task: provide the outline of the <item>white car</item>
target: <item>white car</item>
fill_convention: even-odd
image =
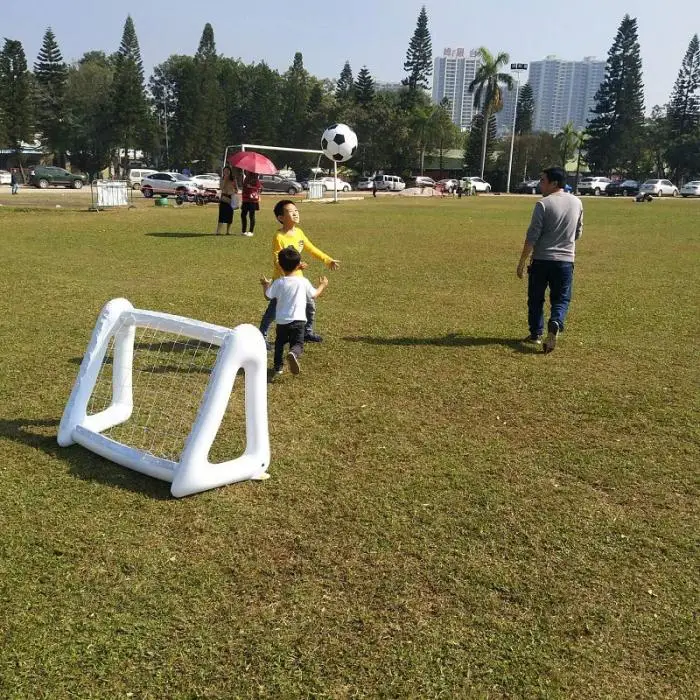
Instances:
[[[130,187],[135,190],[141,189],[140,188],[143,178],[155,173],[159,171],[153,169],[131,168],[127,176],[127,181]]]
[[[192,177],[191,180],[199,185],[201,189],[212,190],[218,190],[221,177],[215,173],[205,173],[207,174],[197,175]]]
[[[0,170],[0,185],[10,185],[11,183],[11,173],[8,171],[4,170]]]
[[[152,198],[154,194],[161,195],[175,195],[188,193],[196,193],[200,191],[200,186],[190,178],[179,173],[173,172],[157,172],[142,179],[141,184],[141,190],[145,198]]]
[[[681,196],[686,197],[700,197],[700,180],[694,180],[696,181],[691,181],[682,186],[680,192]]]
[[[357,190],[373,190],[373,177],[363,177],[358,180],[357,186]]]
[[[581,179],[578,184],[578,193],[582,195],[586,194],[598,196],[605,192],[608,186],[612,182],[608,177],[594,176],[589,176]]]
[[[671,196],[675,197],[679,195],[679,189],[668,180],[664,179],[648,179],[640,187],[639,192],[642,194],[650,194],[658,197],[667,196]]]
[[[339,178],[336,178],[332,177],[324,177],[316,179],[322,183],[324,192],[329,191],[335,191],[336,185],[336,179],[337,181],[337,191],[342,192],[348,192],[352,190],[351,185],[345,181]]]
[[[462,186],[465,191],[480,192],[490,193],[491,189],[491,185],[480,177],[473,176],[473,177],[462,178],[461,182]]]

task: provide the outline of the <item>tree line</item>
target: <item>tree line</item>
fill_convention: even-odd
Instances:
[[[401,91],[381,91],[365,65],[355,76],[349,61],[344,64],[336,81],[318,79],[305,70],[302,53],[297,52],[286,72],[275,71],[264,62],[247,64],[218,54],[212,25],[205,24],[195,55],[174,54],[156,67],[146,81],[135,26],[130,15],[125,21],[121,43],[116,52],[90,51],[71,66],[64,61],[54,31],[47,29],[38,55],[30,71],[21,42],[6,38],[0,54],[0,144],[15,151],[17,164],[21,163],[21,142],[32,142],[37,132],[58,165],[70,164],[92,175],[109,167],[118,175],[139,150],[149,164],[159,168],[189,168],[198,172],[218,170],[226,146],[243,142],[317,149],[322,131],[330,123],[342,121],[353,125],[360,143],[352,168],[368,174],[380,169],[405,175],[421,171],[426,154],[438,154],[442,167],[445,152],[454,147],[464,151],[464,172],[486,176],[496,188],[504,190],[511,138],[496,138],[496,114],[503,106],[503,91],[513,88],[508,53],[479,48],[479,69],[470,87],[478,113],[466,134],[451,122],[451,103],[432,104],[427,92],[433,61],[427,12],[423,6],[408,46]],[[513,154],[513,181],[526,178],[553,163],[565,164],[578,154],[579,166],[600,174],[617,174],[630,177],[669,176],[678,182],[700,174],[700,48],[696,34],[691,40],[667,105],[654,107],[650,118],[645,118],[641,60],[636,19],[624,16],[608,56],[606,70],[587,129],[580,134],[567,124],[558,135],[532,132],[534,101],[532,86],[525,85],[518,96]],[[316,163],[314,158],[291,153],[285,163],[299,169]]]

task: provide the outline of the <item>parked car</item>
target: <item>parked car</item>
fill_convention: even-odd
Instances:
[[[335,191],[336,183],[336,178],[332,177],[325,177],[317,178],[317,180],[322,182],[324,192],[329,191]],[[352,190],[352,188],[350,184],[340,178],[337,178],[337,191],[348,192]]]
[[[611,182],[610,178],[598,176],[589,176],[581,179],[578,184],[578,192],[581,196],[585,194],[598,196],[606,191]]]
[[[648,194],[659,197],[666,196],[679,196],[679,189],[667,179],[647,179],[640,187],[639,192],[643,194]]]
[[[695,180],[687,183],[683,185],[680,191],[681,196],[686,197],[696,197],[700,196],[700,180]]]
[[[46,189],[50,186],[62,186],[77,189],[82,188],[86,180],[86,176],[74,174],[63,168],[52,166],[37,166],[29,171],[28,185],[29,184],[42,189]]]
[[[263,187],[263,192],[285,192],[288,194],[293,195],[302,192],[303,188],[301,184],[295,180],[283,177],[279,175],[258,175]]]
[[[161,195],[183,195],[189,193],[198,193],[200,189],[199,185],[190,178],[177,172],[157,172],[143,178],[141,182],[141,191],[146,198],[152,198],[154,194]]]
[[[638,195],[640,183],[635,180],[623,180],[625,181],[612,182],[608,185],[605,191],[606,195],[611,196],[616,196],[620,195],[625,196],[634,196]]]
[[[11,173],[8,171],[4,170],[0,170],[0,185],[10,185],[11,183]]]
[[[132,189],[137,190],[141,188],[141,183],[143,178],[155,173],[159,171],[153,169],[133,168],[129,170],[127,177],[127,182]]]
[[[454,191],[459,185],[459,180],[451,178],[447,178],[437,181],[436,186],[442,187],[446,191],[452,188]]]
[[[480,177],[474,176],[463,178],[460,183],[464,191],[479,192],[489,193],[491,190],[491,185]]]
[[[516,193],[525,194],[541,194],[541,190],[540,183],[539,179],[532,179],[534,180],[529,180],[519,183],[515,190]]]
[[[357,190],[373,190],[373,177],[363,177],[358,180],[356,187]]]
[[[194,176],[191,179],[199,185],[201,189],[210,190],[218,190],[221,177],[216,173],[207,173]]]
[[[436,183],[434,179],[430,177],[426,176],[417,176],[410,181],[411,186],[420,188],[431,187],[435,187]]]
[[[376,185],[377,190],[390,191],[400,191],[406,188],[405,182],[401,177],[392,175],[376,175],[373,180],[373,184]]]

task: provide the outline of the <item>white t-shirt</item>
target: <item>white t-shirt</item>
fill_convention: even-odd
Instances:
[[[266,292],[267,299],[277,299],[275,321],[279,324],[287,324],[293,321],[306,321],[306,306],[308,301],[314,298],[316,290],[306,277],[299,275],[292,275],[278,278],[274,280]]]

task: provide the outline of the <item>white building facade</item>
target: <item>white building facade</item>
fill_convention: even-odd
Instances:
[[[473,118],[479,112],[474,107],[474,95],[469,92],[469,86],[476,76],[480,60],[475,50],[466,51],[462,48],[453,49],[445,48],[442,56],[434,58],[432,96],[433,102],[438,104],[446,97],[450,101],[452,122],[463,130],[469,129]]]
[[[566,61],[553,56],[549,56],[543,60],[532,62],[529,69],[529,82],[533,91],[535,107],[533,117],[533,130],[557,134],[570,120],[578,131],[584,129],[591,116],[591,110],[595,104],[595,95],[604,79],[606,62],[587,56],[581,61]]]

